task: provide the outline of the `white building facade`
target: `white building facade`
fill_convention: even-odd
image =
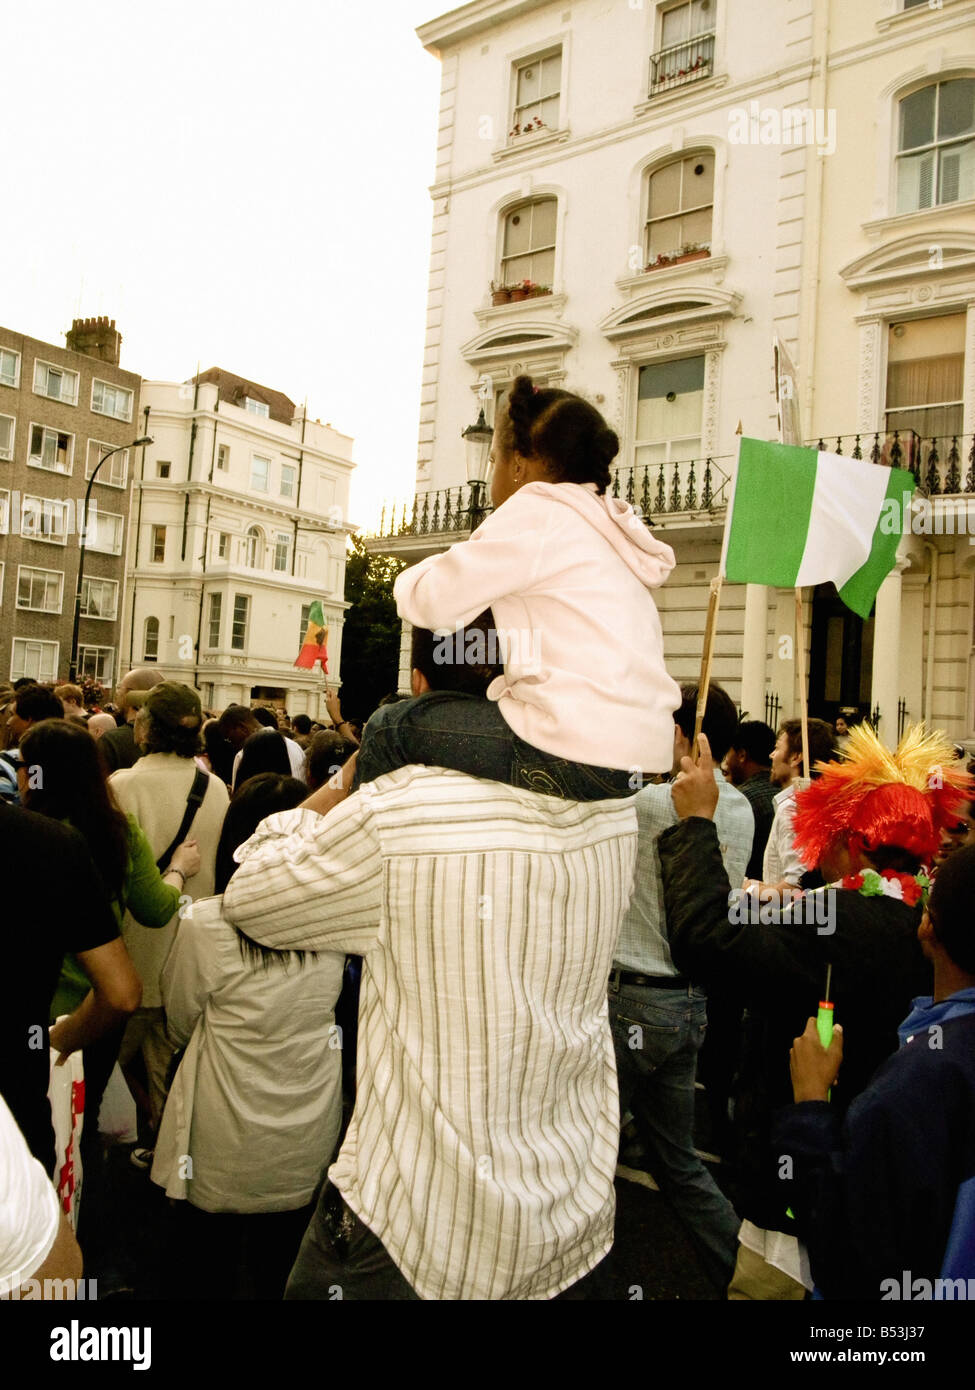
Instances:
[[[874,615],[865,625],[817,592],[812,603],[810,643],[813,660],[810,700],[857,694],[880,714],[880,735],[891,742],[906,719],[920,718],[975,746],[975,83],[975,4],[968,0],[913,3],[891,0],[844,5],[834,0],[824,10],[829,56],[820,82],[824,104],[836,110],[837,148],[820,170],[820,215],[807,227],[807,255],[817,265],[816,288],[806,317],[802,367],[811,433],[850,452],[858,432],[864,458],[879,435],[888,456],[898,445],[900,466],[913,468],[919,484],[911,532],[901,545],[897,567],[881,588]]]
[[[677,568],[658,595],[669,669],[680,682],[698,679],[709,583],[716,571],[739,431],[761,439],[778,435],[770,344],[778,336],[798,367],[803,437],[868,457],[876,436],[889,454],[891,430],[956,436],[959,457],[971,446],[973,386],[971,310],[959,276],[974,240],[968,88],[936,85],[974,72],[975,4],[968,0],[919,5],[903,0],[635,0],[476,0],[420,28],[419,39],[442,60],[442,93],[415,502],[387,517],[373,546],[416,559],[468,534],[470,517],[461,432],[520,373],[583,394],[597,404],[622,439],[614,490],[639,506],[677,553]],[[967,635],[963,633],[954,562],[944,561],[937,592],[947,625],[936,637],[932,697],[916,689],[922,609],[892,616],[890,584],[867,626],[838,625],[830,593],[807,590],[804,629],[811,713],[831,717],[844,704],[879,713],[885,737],[907,718],[931,713],[958,738],[975,731],[975,689],[971,685],[972,581],[966,578]],[[783,718],[797,711],[797,667],[793,593],[726,585],[723,591],[712,674],[753,717]],[[907,304],[911,315],[940,319],[924,330],[927,355],[955,360],[929,382],[965,377],[952,415],[897,413],[893,401],[918,402],[924,370],[892,372],[893,395],[886,390],[886,338]],[[914,286],[904,260],[936,225],[946,253]],[[902,99],[933,82],[938,109],[932,116],[920,97],[907,140],[933,135],[927,144],[901,146]],[[891,299],[875,301],[874,273],[889,276]],[[939,484],[963,495],[966,464]],[[956,693],[937,699],[940,662]],[[920,481],[931,452],[911,447]]]
[[[214,368],[187,384],[143,382],[140,425],[155,442],[141,451],[130,517],[128,590],[122,668],[157,664],[166,677],[197,686],[205,709],[219,710],[231,703],[264,704],[317,718],[325,715],[326,678],[318,666],[312,671],[294,669],[313,602],[320,601],[328,633],[329,684],[337,687],[344,611],[344,581],[352,439],[308,418],[283,395]]]

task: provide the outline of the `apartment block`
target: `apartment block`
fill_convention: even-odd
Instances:
[[[130,581],[122,643],[125,666],[158,665],[166,676],[197,686],[206,708],[220,709],[231,703],[265,703],[316,718],[325,715],[326,673],[294,669],[313,602],[321,602],[328,638],[328,681],[337,686],[345,605],[344,581],[352,439],[310,417],[286,395],[216,367],[185,383],[143,382],[140,432],[154,438],[137,459],[128,546]]]
[[[71,641],[86,487],[101,459],[114,449],[92,484],[79,632],[78,672],[110,686],[116,678],[125,580],[125,539],[128,525],[132,442],[138,433],[139,375],[120,367],[121,334],[109,318],[75,319],[62,348],[0,326],[0,678],[14,680],[26,676],[45,682],[68,677],[72,657]]]

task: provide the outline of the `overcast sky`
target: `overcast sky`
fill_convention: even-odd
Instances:
[[[440,67],[415,38],[415,26],[456,6],[446,0],[92,0],[47,0],[43,5],[0,3],[0,47],[8,140],[4,141],[0,274],[0,324],[59,345],[73,317],[108,314],[123,334],[122,365],[150,379],[181,380],[216,364],[308,403],[310,414],[355,437],[352,521],[372,522],[384,497],[413,494],[420,389]]]

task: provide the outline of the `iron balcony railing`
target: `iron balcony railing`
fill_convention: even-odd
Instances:
[[[637,508],[651,527],[655,517],[710,512],[727,505],[730,470],[719,465],[731,463],[733,455],[648,465],[619,466],[612,471],[611,494]],[[492,509],[482,485],[477,485],[478,493],[474,495],[474,484],[416,494],[411,502],[384,504],[378,529],[372,533],[373,538],[417,537],[454,533],[471,529],[472,516],[479,523]]]
[[[923,437],[912,431],[827,436],[808,441],[809,447],[883,465],[905,468],[914,475],[917,493],[922,496],[975,496],[975,435]],[[646,465],[619,466],[612,471],[611,494],[636,508],[651,527],[657,519],[715,512],[727,505],[734,454]],[[386,504],[373,538],[437,536],[471,530],[492,510],[484,485],[465,485],[417,494],[410,502]]]
[[[961,435],[924,437],[910,430],[887,433],[859,434],[826,438],[821,436],[808,444],[820,450],[910,471],[914,475],[917,492],[923,496],[975,495],[975,433],[969,438]]]
[[[484,497],[482,485],[476,485],[479,496],[475,499],[475,485],[467,484],[461,486],[417,494],[410,502],[384,504],[378,529],[372,533],[374,538],[388,538],[448,534],[471,529],[472,514],[479,510],[482,518],[492,509]],[[473,507],[476,499],[479,506]]]
[[[659,51],[650,57],[650,69],[649,95],[653,96],[665,91],[669,91],[712,75],[715,33],[703,34]]]
[[[729,471],[719,466],[719,461],[730,465],[733,455],[626,467],[619,467],[613,471],[612,496],[621,498],[639,510],[651,526],[654,517],[711,511],[724,506],[728,502],[727,488],[730,481]]]

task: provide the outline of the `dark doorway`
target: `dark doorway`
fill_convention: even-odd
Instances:
[[[252,702],[273,704],[283,709],[286,703],[287,689],[267,686],[253,686],[250,695]]]
[[[874,617],[864,620],[847,608],[832,583],[817,586],[813,598],[809,686],[809,714],[833,723],[842,709],[855,709],[861,717],[869,717],[871,700]]]

